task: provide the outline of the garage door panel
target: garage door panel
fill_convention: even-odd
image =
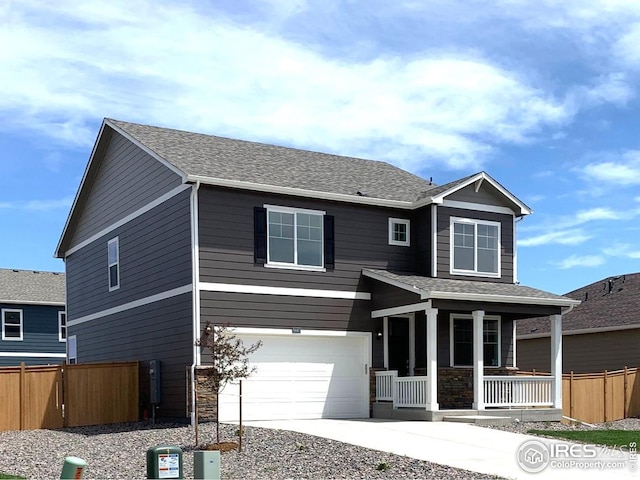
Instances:
[[[360,418],[368,416],[368,377],[363,366],[366,362],[366,337],[360,336],[346,337],[257,335],[239,334],[246,346],[263,340],[263,346],[250,356],[250,363],[257,368],[250,378],[243,381],[243,420],[334,418]],[[220,418],[224,421],[234,421],[238,420],[238,387],[230,384],[220,396]]]

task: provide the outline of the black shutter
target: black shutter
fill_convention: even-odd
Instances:
[[[254,262],[257,264],[265,264],[267,261],[267,212],[265,208],[259,207],[254,207]]]
[[[335,269],[335,257],[334,224],[334,216],[328,215],[324,215],[324,246],[325,268],[328,269]]]

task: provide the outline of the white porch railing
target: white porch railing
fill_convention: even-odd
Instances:
[[[532,406],[553,406],[552,389],[553,377],[545,376],[484,376],[484,401],[486,407],[509,407]]]
[[[427,376],[397,377],[398,371],[382,371],[375,372],[376,380],[376,400],[383,401],[393,401],[393,408],[407,408],[412,407],[425,408],[428,403]]]
[[[397,376],[398,372],[394,370],[395,371],[381,371],[375,372],[376,386],[376,400],[387,401],[393,401],[393,381]]]

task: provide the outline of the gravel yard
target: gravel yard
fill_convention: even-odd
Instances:
[[[129,424],[49,430],[0,432],[0,472],[21,475],[32,479],[59,478],[65,456],[77,456],[87,461],[84,479],[146,479],[146,450],[157,445],[174,445],[183,448],[184,478],[193,478],[193,428],[184,425],[164,424],[153,426],[136,423]],[[222,478],[263,479],[398,479],[402,478],[457,479],[498,478],[418,460],[368,449],[299,433],[251,427],[244,427],[243,453],[234,451],[221,454]],[[215,424],[200,425],[200,441],[210,442],[215,440]],[[221,425],[221,440],[234,440],[238,426]]]
[[[565,424],[558,422],[533,422],[515,423],[505,426],[494,426],[486,427],[516,433],[526,434],[528,430],[534,429],[541,430],[587,430],[602,429],[625,430],[636,430],[640,431],[640,418],[628,418],[628,419],[596,424],[592,426],[581,424]]]

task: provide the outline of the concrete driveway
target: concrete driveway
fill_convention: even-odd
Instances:
[[[628,455],[624,456],[618,451],[596,451],[597,458],[584,458],[592,453],[582,453],[583,446],[575,447],[579,455],[553,455],[542,463],[535,463],[535,457],[529,467],[548,466],[538,473],[528,473],[521,468],[517,460],[519,447],[526,441],[538,440],[536,443],[528,443],[526,449],[521,449],[520,458],[528,452],[537,455],[538,448],[547,448],[552,444],[566,443],[466,424],[445,422],[409,422],[375,419],[349,420],[320,420],[253,421],[244,423],[251,426],[294,431],[335,440],[364,447],[487,474],[497,475],[508,478],[521,478],[556,479],[575,478],[596,479],[639,478],[637,469],[632,471]],[[623,467],[616,467],[606,462],[626,462]],[[595,466],[595,461],[604,462]],[[560,466],[559,461],[567,462]]]

